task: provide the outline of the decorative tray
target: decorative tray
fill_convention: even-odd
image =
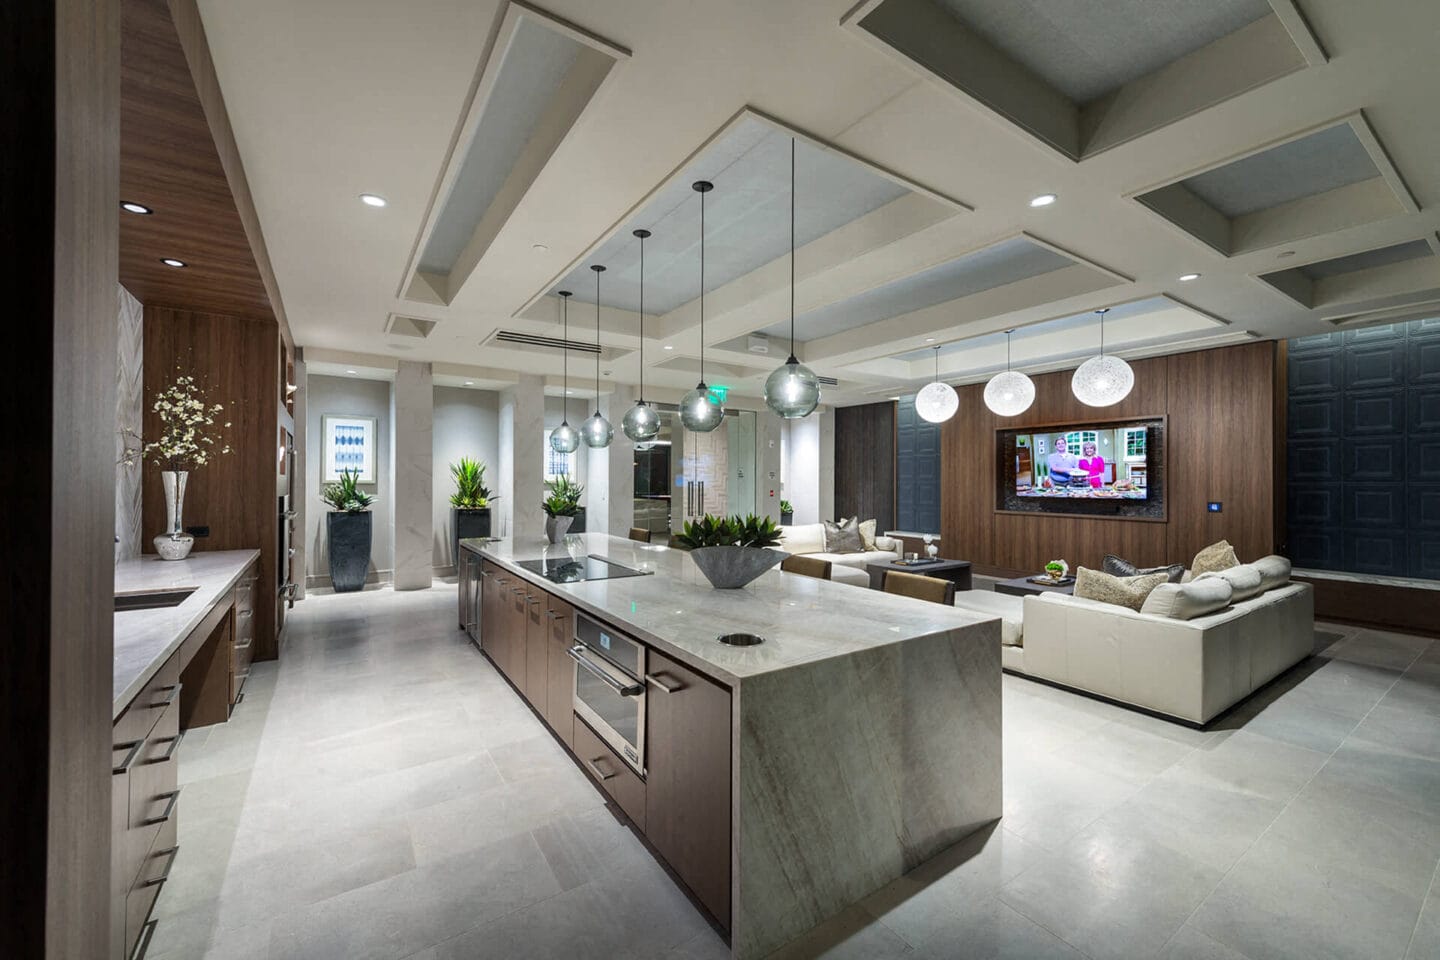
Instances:
[[[1047,575],[1042,574],[1034,576],[1027,577],[1027,582],[1033,583],[1038,585],[1053,586],[1067,586],[1075,583],[1075,577],[1070,575],[1057,579],[1051,577]]]
[[[907,559],[898,559],[892,562],[900,566],[919,566],[942,562],[942,558],[930,558]]]

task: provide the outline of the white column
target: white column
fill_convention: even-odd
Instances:
[[[520,540],[534,540],[544,536],[544,517],[541,505],[545,492],[543,486],[545,410],[544,381],[540,376],[524,374],[519,376],[517,384],[501,392],[499,422],[499,529],[492,528],[492,535]]]
[[[614,437],[608,449],[590,451],[589,471],[591,508],[587,513],[587,531],[608,533],[620,537],[627,537],[634,518],[634,445],[621,428],[623,417],[635,400],[635,387],[617,385],[614,390],[601,400],[601,411],[614,427]],[[597,518],[593,526],[589,517]]]
[[[291,536],[291,546],[294,551],[291,570],[297,600],[303,600],[306,595],[308,552],[307,523],[307,453],[308,445],[307,416],[308,398],[306,364],[302,347],[297,352],[294,374],[297,389],[294,395],[294,428],[293,441],[295,452],[292,466],[290,508],[295,514]]]
[[[834,496],[835,448],[835,419],[832,408],[817,408],[810,416],[817,419],[819,438],[819,485],[818,496],[820,520],[836,520]]]
[[[394,525],[394,586],[396,590],[426,589],[431,585],[433,543],[433,384],[430,364],[402,360],[398,365],[392,396],[393,469],[394,473],[392,514]]]
[[[834,518],[834,415],[829,408],[821,407],[807,417],[789,422],[788,431],[785,497],[793,503],[795,524],[806,524]]]

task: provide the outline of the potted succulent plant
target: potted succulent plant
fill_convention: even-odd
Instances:
[[[452,555],[458,563],[459,553],[458,542],[463,539],[489,537],[491,533],[491,523],[490,502],[495,499],[484,483],[486,465],[482,462],[466,456],[449,466],[457,491],[450,496],[451,511]]]
[[[676,538],[680,545],[690,550],[689,555],[706,578],[716,589],[735,589],[743,587],[782,561],[787,554],[774,548],[781,540],[779,528],[769,517],[746,516],[719,517],[707,514],[699,520],[685,523],[683,532]]]
[[[359,591],[363,588],[370,565],[373,530],[372,514],[368,511],[376,497],[358,489],[358,471],[343,470],[338,481],[326,484],[321,497],[332,508],[327,517],[327,547],[332,587],[337,592]]]
[[[794,521],[793,518],[793,504],[785,498],[780,501],[780,512],[781,516],[780,523],[783,525],[792,525]]]
[[[1045,566],[1045,572],[1048,577],[1057,582],[1064,579],[1068,573],[1068,564],[1062,560],[1051,560]]]
[[[549,493],[542,502],[542,508],[546,515],[546,534],[550,543],[558,543],[563,540],[571,525],[578,509],[579,500],[583,492],[582,486],[563,475],[546,484]]]

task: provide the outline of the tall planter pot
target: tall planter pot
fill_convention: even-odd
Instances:
[[[455,563],[459,563],[459,541],[464,539],[489,537],[491,533],[491,513],[489,508],[471,509],[463,509],[451,507],[452,555]]]
[[[371,558],[373,526],[372,512],[346,512],[334,511],[327,514],[327,524],[329,567],[333,589],[337,592],[351,592],[361,590],[366,582]]]

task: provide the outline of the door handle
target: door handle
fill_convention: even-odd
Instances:
[[[112,776],[127,772],[142,747],[146,743],[145,738],[125,743],[114,745],[113,750],[124,749],[128,751],[126,757],[119,765],[112,768]]]
[[[168,878],[175,862],[178,852],[179,846],[178,844],[168,850],[160,852],[157,856],[168,856],[168,861],[164,870],[160,876],[146,880],[140,885],[143,887],[155,886],[162,885]]]
[[[605,781],[616,776],[616,771],[612,770],[607,773],[602,771],[598,764],[606,759],[603,756],[592,759],[585,759],[586,764],[599,780]]]
[[[687,688],[685,684],[672,684],[663,679],[664,673],[647,673],[645,676],[646,681],[658,687],[666,694],[671,694],[679,692]]]
[[[143,821],[144,826],[162,824],[166,822],[173,816],[175,809],[181,790],[177,788],[175,791],[160,795],[154,799],[166,798],[167,802],[163,812],[159,817],[153,818],[148,818]]]

